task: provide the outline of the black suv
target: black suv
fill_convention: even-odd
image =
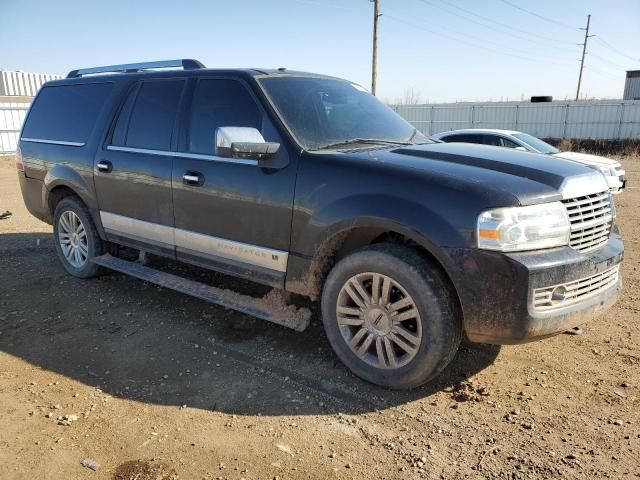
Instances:
[[[624,249],[615,224],[615,209],[603,175],[585,166],[544,156],[482,145],[433,143],[359,85],[340,79],[282,69],[206,69],[194,59],[75,70],[65,79],[46,83],[35,99],[21,133],[17,163],[24,200],[31,214],[53,225],[58,255],[69,274],[84,278],[96,275],[105,266],[286,324],[296,313],[287,308],[270,317],[267,303],[195,284],[118,254],[130,249],[242,277],[320,301],[326,334],[340,359],[361,378],[394,388],[414,387],[434,377],[453,357],[464,334],[473,342],[514,344],[547,337],[584,322],[614,302],[621,290],[619,267]],[[290,326],[305,328],[304,317],[290,320]]]

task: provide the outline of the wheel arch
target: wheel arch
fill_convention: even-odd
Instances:
[[[58,164],[51,168],[47,173],[44,180],[43,199],[43,205],[46,205],[52,221],[54,220],[55,209],[58,203],[63,199],[69,196],[75,196],[86,206],[101,238],[105,238],[99,215],[93,188],[82,175],[72,168],[66,165]]]
[[[372,244],[379,243],[391,243],[402,244],[416,251],[432,265],[440,270],[448,280],[451,286],[458,305],[462,311],[460,291],[461,283],[455,265],[444,251],[440,248],[428,237],[413,229],[392,220],[376,218],[361,218],[356,220],[344,220],[334,225],[329,229],[308,264],[308,268],[304,274],[298,274],[292,279],[287,275],[287,290],[315,299],[319,297],[324,281],[332,267],[342,258],[353,252]]]

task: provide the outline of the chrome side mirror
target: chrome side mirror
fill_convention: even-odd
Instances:
[[[251,127],[218,127],[215,133],[215,155],[222,157],[231,158],[266,160],[270,158],[278,151],[280,144],[275,142],[266,142],[258,130]]]
[[[524,151],[526,152],[527,150],[526,148],[521,146],[517,146],[516,148],[515,146],[515,150]]]

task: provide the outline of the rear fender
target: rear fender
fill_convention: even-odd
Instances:
[[[87,175],[91,176],[89,181],[85,172],[84,176],[75,169],[63,164],[58,164],[49,169],[44,179],[45,188],[43,190],[43,204],[49,206],[51,193],[58,187],[65,187],[71,189],[84,203],[88,207],[89,211],[101,237],[104,238],[104,234],[100,220],[99,212],[92,181],[92,172]]]

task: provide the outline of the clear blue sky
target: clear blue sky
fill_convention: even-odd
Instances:
[[[0,69],[63,74],[74,68],[158,59],[197,58],[210,67],[285,67],[345,77],[370,88],[372,4],[367,0],[248,0],[170,1],[0,0]],[[640,68],[640,0],[481,0],[381,0],[378,93],[381,98],[393,100],[412,87],[427,101],[484,100],[517,99],[534,95],[551,95],[559,99],[575,96],[581,43],[587,14],[592,13],[591,29],[597,36],[591,39],[582,90],[587,96],[621,98],[625,69]]]

